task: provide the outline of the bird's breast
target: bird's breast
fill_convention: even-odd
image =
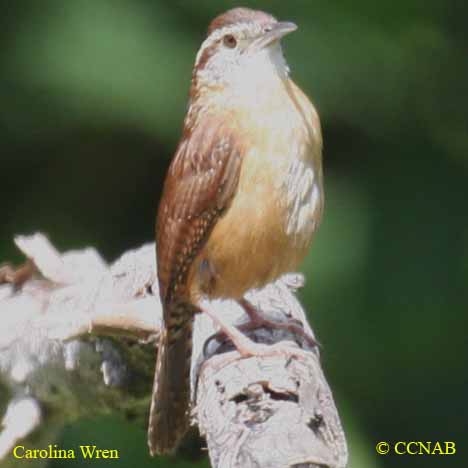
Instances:
[[[301,249],[309,245],[312,236],[321,218],[323,206],[323,190],[321,156],[322,145],[320,123],[314,107],[310,101],[292,81],[288,80],[280,87],[268,92],[269,97],[245,115],[243,120],[252,132],[246,132],[252,142],[244,159],[239,186],[239,193],[251,203],[258,204],[257,211],[260,218],[270,227],[277,237],[284,237],[291,248]]]
[[[270,136],[262,141],[249,152],[243,162],[239,187],[239,195],[245,200],[244,209],[249,202],[252,209],[248,211],[257,230],[264,232],[264,238],[268,238],[266,243],[272,247],[285,249],[285,253],[273,250],[278,257],[284,256],[285,268],[288,272],[297,267],[309,245],[313,234],[321,218],[323,201],[321,164],[316,151],[320,152],[320,148],[316,148],[299,118],[295,126],[291,125],[295,120],[290,116],[291,120],[288,125],[278,125],[274,131],[268,132]]]
[[[303,108],[292,99],[281,103],[273,101],[269,108],[263,108],[263,112],[252,112],[241,120],[247,127],[245,134],[249,141],[242,163],[238,188],[230,205],[214,227],[192,270],[196,277],[201,261],[208,262],[215,279],[214,286],[209,295],[213,297],[241,298],[248,289],[263,286],[286,272],[295,271],[308,250],[313,234],[321,218],[323,199],[322,184],[320,128],[313,128],[314,121],[310,115],[312,104],[304,97],[311,108]]]

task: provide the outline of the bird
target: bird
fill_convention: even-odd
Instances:
[[[322,134],[318,113],[307,96],[293,81],[282,50],[281,39],[298,28],[294,23],[279,21],[272,15],[262,11],[241,7],[228,10],[211,21],[206,38],[197,53],[192,74],[188,105],[181,138],[165,179],[156,222],[156,249],[159,292],[163,310],[163,325],[159,342],[149,420],[148,443],[151,455],[174,453],[189,427],[190,365],[194,314],[203,313],[200,305],[201,299],[234,299],[251,315],[257,314],[244,297],[248,290],[264,286],[286,273],[296,271],[307,253],[322,216],[324,199],[322,167]],[[245,344],[232,332],[233,341],[240,350]],[[227,326],[223,328],[229,336],[234,327]],[[212,318],[223,327],[222,317]],[[247,350],[244,355],[256,352]]]

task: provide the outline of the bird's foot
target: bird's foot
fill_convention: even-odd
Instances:
[[[280,322],[265,318],[260,311],[245,299],[240,299],[239,303],[250,318],[250,321],[237,327],[243,331],[247,331],[259,328],[274,329],[286,330],[304,339],[304,341],[312,348],[320,346],[316,339],[305,331],[302,323],[296,319],[290,319],[286,322]]]
[[[205,342],[204,351],[211,340],[222,335],[230,339],[242,357],[260,356],[264,357],[271,356],[285,355],[291,357],[305,358],[308,352],[283,342],[270,345],[255,342],[241,332],[247,329],[252,329],[269,326],[271,322],[273,328],[286,329],[295,333],[298,329],[302,331],[302,335],[305,335],[304,329],[296,324],[279,323],[265,319],[259,315],[252,321],[237,327],[223,320],[210,310],[204,310],[210,317],[220,328],[220,332],[212,336]],[[315,347],[317,345],[311,336]]]

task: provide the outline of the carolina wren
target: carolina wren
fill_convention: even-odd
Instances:
[[[156,238],[159,284],[165,325],[161,335],[157,360],[148,434],[150,454],[173,452],[189,426],[190,367],[193,314],[200,311],[198,304],[201,298],[229,298],[245,303],[243,296],[249,289],[262,287],[287,272],[295,271],[306,253],[322,215],[323,197],[321,155],[322,141],[319,118],[313,105],[291,79],[279,39],[298,28],[293,23],[279,22],[270,14],[245,8],[235,8],[215,18],[209,27],[208,34],[197,55],[192,77],[189,105],[181,140],[167,175],[157,217]]]

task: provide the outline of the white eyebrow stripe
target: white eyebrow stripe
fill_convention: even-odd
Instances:
[[[219,29],[217,29],[210,34],[204,41],[201,46],[197,54],[195,62],[195,66],[198,66],[200,60],[205,50],[209,49],[227,33],[236,33],[240,29],[239,26],[234,25],[230,25]]]
[[[200,48],[197,54],[195,62],[195,66],[198,66],[200,60],[203,55],[204,51],[210,48],[226,34],[240,35],[242,39],[245,35],[244,32],[246,27],[255,28],[257,33],[261,32],[264,27],[253,22],[244,21],[237,24],[231,24],[215,30],[205,39]]]

